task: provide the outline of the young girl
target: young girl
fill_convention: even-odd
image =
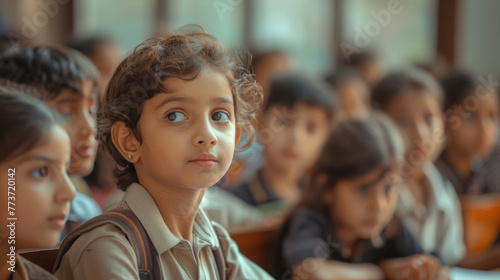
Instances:
[[[370,92],[366,83],[357,72],[351,69],[347,68],[344,68],[325,78],[326,82],[332,86],[336,93],[338,93],[341,100],[341,113],[346,116],[356,118],[368,113],[371,109],[370,98]]]
[[[396,181],[389,178],[388,174],[396,170],[403,150],[401,141],[395,128],[385,116],[375,115],[358,120],[346,120],[338,123],[330,135],[313,172],[311,183],[301,203],[285,224],[284,236],[281,253],[285,265],[288,269],[282,277],[289,280],[292,275],[296,279],[439,279],[440,265],[438,258],[424,254],[421,248],[408,231],[393,218],[397,200]]]
[[[67,175],[67,169],[70,157],[70,144],[69,137],[57,115],[42,102],[19,94],[7,94],[0,91],[0,150],[0,180],[2,187],[0,194],[2,209],[0,213],[2,224],[0,231],[1,260],[0,279],[56,279],[41,268],[17,255],[20,251],[27,250],[52,248],[57,246],[59,234],[65,223],[69,211],[70,201],[75,197],[75,191]]]
[[[98,120],[98,136],[103,145],[109,150],[119,167],[116,171],[117,186],[126,193],[117,208],[129,210],[136,216],[148,234],[159,259],[160,272],[162,279],[271,279],[268,274],[241,254],[237,246],[223,227],[210,221],[204,211],[199,206],[207,188],[218,182],[228,169],[242,130],[252,139],[254,133],[252,123],[262,95],[259,88],[241,60],[242,56],[233,54],[212,36],[204,31],[174,33],[165,37],[147,40],[135,49],[119,66],[109,82]],[[108,223],[80,236],[63,257],[56,275],[59,279],[139,279],[139,273],[136,256],[132,246],[122,231]],[[222,259],[216,257],[215,252],[222,252]],[[227,269],[218,274],[220,265]]]
[[[498,93],[481,86],[472,76],[462,73],[449,74],[441,81],[445,95],[445,104],[444,109],[447,119],[445,130],[447,138],[446,148],[436,163],[437,167],[451,182],[459,195],[495,193],[500,192],[500,182],[492,179],[499,168],[489,168],[497,165],[497,158],[488,160],[496,144],[499,121],[500,103]]]
[[[434,166],[433,162],[441,151],[444,140],[444,117],[442,111],[442,94],[441,89],[435,80],[427,73],[417,70],[406,70],[388,75],[373,89],[372,98],[374,106],[384,111],[394,120],[405,142],[405,162],[397,172],[405,182],[400,191],[400,196],[397,213],[400,218],[409,230],[418,240],[426,252],[438,254],[447,265],[454,265],[461,261],[465,255],[465,248],[463,234],[463,225],[459,200],[453,187]]]
[[[445,95],[445,104],[444,108],[447,119],[445,128],[446,134],[446,147],[436,163],[437,167],[452,184],[457,192],[466,202],[469,197],[475,199],[482,195],[491,196],[500,192],[500,184],[498,180],[498,173],[499,169],[497,135],[498,131],[500,106],[498,92],[489,89],[481,85],[470,75],[463,73],[454,73],[443,78],[441,82]],[[477,269],[494,269],[500,266],[500,245],[498,241],[491,248],[478,254],[470,255],[459,264],[463,267]]]

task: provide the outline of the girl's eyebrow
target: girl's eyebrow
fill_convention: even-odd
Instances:
[[[364,183],[359,185],[361,187],[372,187],[374,186],[380,182],[384,179],[385,179],[385,176],[388,171],[389,170],[384,170],[380,176],[379,176],[375,179],[373,181],[367,182]]]
[[[19,162],[24,162],[29,160],[33,160],[44,161],[50,163],[59,163],[61,162],[57,160],[48,156],[43,155],[39,154],[34,154],[36,155],[28,155],[19,159]]]
[[[161,103],[156,106],[156,110],[167,104],[171,102],[184,102],[194,104],[198,103],[197,102],[194,98],[184,97],[177,97],[174,96],[170,97],[166,97]],[[213,104],[222,104],[220,103],[227,104],[233,104],[233,102],[230,98],[224,97],[216,97],[211,100],[212,105]]]
[[[195,103],[194,99],[186,97],[178,97],[172,96],[174,97],[167,97],[160,103],[156,106],[156,109],[158,109],[167,104],[171,102],[180,102]]]
[[[217,97],[212,99],[212,103],[216,103],[218,104],[222,103],[227,104],[233,104],[233,101],[230,99],[226,97]]]

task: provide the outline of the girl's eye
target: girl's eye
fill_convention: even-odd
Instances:
[[[73,114],[71,109],[69,108],[64,108],[59,111],[59,112],[64,119],[66,119],[70,118]]]
[[[221,111],[217,111],[212,114],[212,119],[215,121],[225,123],[229,122],[229,114],[227,112]]]
[[[370,186],[368,185],[362,185],[357,188],[357,193],[362,196],[364,196],[368,194]]]
[[[426,115],[425,118],[426,124],[430,126],[432,124],[433,120],[433,116],[430,114]]]
[[[48,171],[49,170],[45,167],[44,167],[37,169],[32,172],[32,176],[38,179],[43,177],[47,175]]]
[[[393,185],[389,185],[385,186],[385,187],[384,191],[386,195],[389,195],[393,189]]]
[[[405,118],[400,118],[402,119],[397,119],[396,122],[399,127],[404,128],[408,128],[409,126],[409,121]]]
[[[172,112],[167,114],[166,118],[169,122],[176,123],[184,121],[186,119],[185,115],[181,112]]]
[[[316,130],[317,126],[316,127],[316,123],[312,122],[309,122],[307,125],[307,130],[309,134],[313,134]]]

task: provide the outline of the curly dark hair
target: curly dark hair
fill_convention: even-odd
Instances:
[[[141,142],[141,137],[137,125],[141,116],[144,102],[162,92],[168,92],[162,83],[167,79],[173,77],[185,80],[194,80],[203,68],[209,67],[225,75],[229,83],[233,97],[236,115],[236,120],[242,128],[242,133],[248,136],[246,142],[239,149],[244,149],[250,146],[255,136],[255,117],[262,101],[262,91],[249,70],[251,57],[248,51],[233,52],[228,49],[213,36],[206,32],[200,26],[187,26],[182,28],[177,32],[160,37],[147,40],[135,48],[133,52],[122,61],[111,78],[106,89],[104,100],[99,108],[97,137],[105,148],[109,150],[117,164],[115,171],[118,189],[125,190],[132,182],[138,182],[137,174],[133,164],[126,160],[119,152],[114,145],[111,138],[111,129],[114,123],[120,121],[125,123],[132,131],[135,137]]]

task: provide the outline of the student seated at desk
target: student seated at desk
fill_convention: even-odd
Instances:
[[[382,79],[372,92],[372,100],[375,107],[387,113],[396,124],[405,144],[404,165],[394,173],[402,178],[404,182],[400,188],[398,205],[396,212],[400,219],[419,242],[427,253],[434,253],[440,256],[446,265],[456,265],[464,258],[466,252],[463,235],[463,224],[459,199],[452,185],[437,169],[433,163],[441,151],[444,137],[444,117],[441,109],[443,101],[442,91],[439,85],[432,76],[420,70],[414,69],[407,69],[391,73]]]
[[[445,96],[444,109],[447,120],[445,128],[446,134],[446,147],[436,163],[437,167],[452,183],[459,195],[469,195],[493,193],[500,193],[500,182],[490,180],[492,173],[498,173],[499,169],[498,147],[496,143],[498,136],[498,132],[500,109],[500,100],[497,92],[481,85],[470,75],[463,73],[455,73],[443,78],[441,82]],[[495,170],[487,167],[497,165]]]
[[[394,219],[394,211],[397,203],[398,181],[390,179],[387,175],[397,169],[401,163],[400,159],[403,154],[403,144],[392,122],[386,116],[377,115],[357,120],[348,120],[339,123],[330,135],[312,174],[311,183],[298,207],[293,212],[285,224],[281,252],[282,260],[285,270],[282,279],[327,279],[440,279],[445,276],[438,258],[425,253],[406,228]]]

